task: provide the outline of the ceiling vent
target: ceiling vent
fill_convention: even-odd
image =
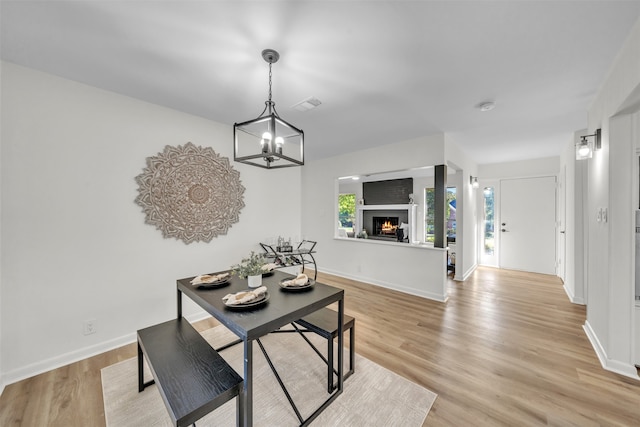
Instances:
[[[314,97],[310,97],[292,106],[292,108],[298,111],[307,111],[317,107],[321,105],[321,101],[318,99]]]
[[[490,111],[494,109],[495,107],[495,102],[491,101],[484,101],[486,102],[482,102],[474,107],[476,107],[478,109],[483,112]]]

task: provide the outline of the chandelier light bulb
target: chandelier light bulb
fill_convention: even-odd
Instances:
[[[276,149],[276,153],[280,155],[282,154],[283,149],[284,139],[281,137],[276,137],[275,139]]]
[[[269,140],[269,142],[272,138],[272,137],[271,133],[267,132],[264,132],[262,136],[263,141],[264,140]]]

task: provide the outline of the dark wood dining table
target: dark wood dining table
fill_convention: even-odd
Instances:
[[[253,345],[254,341],[334,302],[338,303],[337,319],[338,329],[337,385],[336,389],[319,408],[304,421],[303,425],[308,424],[333,402],[343,391],[343,348],[344,290],[317,282],[307,290],[294,292],[283,290],[280,285],[281,280],[294,277],[281,271],[274,271],[272,275],[263,278],[262,283],[268,290],[268,300],[263,304],[247,309],[228,308],[221,299],[225,295],[249,289],[247,280],[233,275],[228,285],[221,287],[202,288],[191,284],[192,277],[177,280],[177,317],[182,318],[182,294],[187,296],[236,335],[242,343],[244,348],[243,387],[240,404],[241,409],[240,420],[242,426],[253,426],[253,400],[261,396],[253,396]]]

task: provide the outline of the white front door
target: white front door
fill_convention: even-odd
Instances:
[[[556,275],[556,177],[537,177],[535,178],[509,179],[501,180],[501,191],[500,224],[498,228],[500,232],[500,267],[502,268]]]

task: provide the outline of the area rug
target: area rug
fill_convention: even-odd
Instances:
[[[421,426],[436,398],[436,394],[380,366],[356,353],[356,372],[344,382],[343,393],[311,424],[319,426]],[[137,362],[135,357],[102,369],[102,382],[106,422],[107,427],[160,426],[171,426],[171,421],[156,385],[152,385],[139,394],[137,387]],[[261,338],[262,342],[304,418],[308,416],[327,399],[326,365],[304,340],[296,333],[277,333]],[[294,426],[300,424],[256,342],[254,346],[254,426]],[[198,427],[235,426],[236,399],[226,403],[197,422]],[[234,335],[221,325],[201,333],[216,348],[235,339]],[[237,345],[220,352],[226,361],[242,375],[243,362],[242,345]],[[326,340],[314,333],[305,334],[318,348],[326,353]],[[348,349],[345,348],[345,373],[348,366]],[[151,379],[149,369],[145,365],[145,380]]]

